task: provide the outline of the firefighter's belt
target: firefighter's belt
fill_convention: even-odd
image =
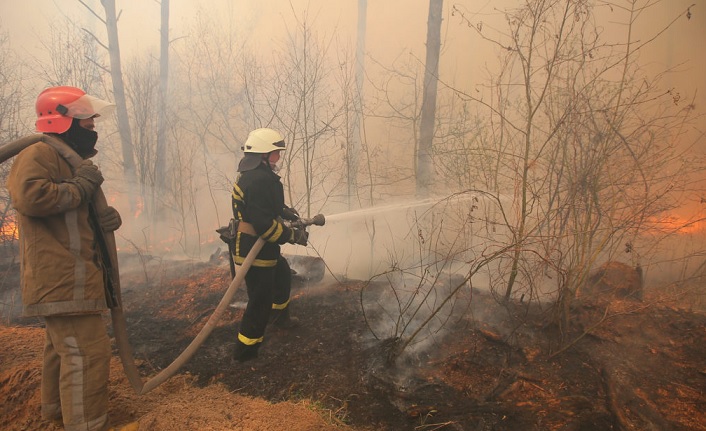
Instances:
[[[256,236],[257,236],[257,234],[252,224],[242,221],[241,220],[238,224],[237,228],[238,232],[245,233],[249,235]]]

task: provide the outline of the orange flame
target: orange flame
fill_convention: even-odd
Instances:
[[[13,241],[19,239],[19,230],[14,217],[6,216],[4,220],[0,224],[0,242]]]
[[[688,219],[675,215],[665,215],[661,217],[653,217],[648,220],[648,226],[653,229],[666,233],[690,234],[703,231],[706,226],[704,219]]]

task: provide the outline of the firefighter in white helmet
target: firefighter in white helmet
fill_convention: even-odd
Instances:
[[[75,170],[52,145],[38,141],[16,155],[7,182],[7,187],[18,218],[20,250],[23,311],[24,316],[40,316],[44,318],[46,335],[41,385],[41,414],[44,419],[63,426],[65,430],[137,430],[138,423],[112,429],[108,417],[108,387],[111,346],[102,315],[107,308],[105,286],[107,275],[97,254],[96,230],[113,231],[120,227],[122,221],[117,211],[110,206],[93,204],[93,196],[103,181],[103,174],[89,159],[96,154],[97,134],[94,129],[96,119],[113,109],[113,104],[91,96],[77,87],[59,86],[43,90],[36,100],[36,130],[61,140],[75,150],[84,160]]]
[[[266,326],[270,322],[281,328],[290,328],[296,325],[295,319],[290,316],[289,304],[291,285],[291,272],[288,262],[281,256],[280,245],[287,243],[307,245],[308,233],[303,229],[290,229],[282,219],[295,221],[298,217],[297,212],[285,205],[283,187],[276,166],[285,147],[284,139],[279,132],[268,128],[259,128],[250,133],[243,147],[244,155],[238,167],[239,177],[234,185],[232,195],[233,213],[238,225],[233,258],[236,264],[242,264],[258,237],[263,238],[266,242],[246,275],[248,303],[241,321],[234,351],[234,359],[241,362],[256,358],[263,339]]]

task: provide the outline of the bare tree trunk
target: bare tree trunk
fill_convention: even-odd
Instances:
[[[421,111],[420,134],[416,157],[417,161],[416,176],[417,196],[427,197],[433,176],[432,147],[435,120],[439,61],[440,51],[440,34],[442,18],[443,0],[430,0],[427,35],[424,89]]]
[[[169,63],[169,10],[170,0],[161,0],[161,20],[160,43],[160,71],[159,94],[159,101],[157,125],[157,143],[155,153],[155,186],[153,192],[152,204],[153,216],[157,216],[161,206],[157,199],[166,184],[165,180],[166,168],[166,155],[165,151],[166,145],[166,101],[168,89]]]
[[[353,203],[360,201],[352,198],[358,194],[357,176],[358,172],[359,158],[364,130],[362,114],[364,65],[365,61],[365,47],[367,23],[367,0],[358,0],[358,6],[357,41],[355,59],[355,69],[356,91],[354,104],[355,108],[352,142],[348,163],[348,194],[349,210],[357,206]]]
[[[132,188],[137,183],[132,139],[127,109],[124,85],[122,74],[117,24],[117,19],[115,7],[115,0],[101,0],[106,16],[105,20],[109,44],[108,45],[110,60],[110,67],[118,120],[118,129],[122,144],[123,166],[124,175],[127,182]],[[135,207],[134,194],[129,193],[131,208],[134,212]]]

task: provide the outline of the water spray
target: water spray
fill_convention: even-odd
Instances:
[[[439,202],[439,200],[431,199],[425,199],[407,203],[393,204],[348,211],[332,215],[327,217],[327,221],[339,221],[362,217],[369,216],[390,211],[424,206],[433,205]]]

